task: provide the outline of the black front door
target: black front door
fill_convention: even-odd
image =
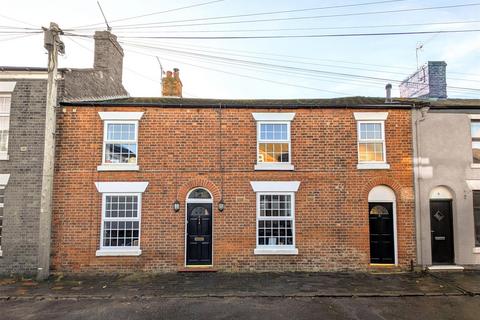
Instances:
[[[394,235],[393,203],[370,202],[369,205],[370,253],[371,263],[382,264],[395,264]]]
[[[187,265],[212,265],[212,203],[189,203],[187,206],[187,244],[186,261]]]
[[[434,264],[453,264],[454,260],[453,231],[452,213],[451,200],[431,200],[430,203],[431,238],[432,262]]]

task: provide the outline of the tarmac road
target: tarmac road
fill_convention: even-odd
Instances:
[[[428,296],[424,297],[387,297],[333,298],[298,297],[294,298],[253,297],[201,298],[161,298],[157,297],[145,299],[139,298],[131,300],[124,299],[34,300],[20,300],[0,301],[0,319],[25,319],[113,319],[117,320],[130,319],[206,319],[210,320],[219,319],[260,319],[264,320],[273,319],[277,320],[288,319],[357,319],[375,320],[380,319],[433,319],[438,320],[449,319],[476,320],[480,319],[480,296]]]

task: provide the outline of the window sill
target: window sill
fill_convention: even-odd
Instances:
[[[473,253],[476,254],[480,254],[480,247],[474,247],[473,249]]]
[[[141,255],[142,251],[141,249],[101,249],[96,251],[96,256],[137,256]]]
[[[480,163],[472,163],[471,166],[472,169],[476,169],[480,168]]]
[[[134,164],[118,164],[114,165],[108,164],[105,164],[97,166],[97,171],[139,171],[139,166]]]
[[[390,165],[387,163],[358,163],[357,165],[357,169],[362,170],[383,169],[381,170],[390,169]]]
[[[288,171],[292,171],[294,170],[294,166],[292,164],[286,163],[257,163],[254,169],[257,170],[277,170]]]
[[[0,154],[0,160],[9,160],[9,155],[7,154]]]
[[[296,248],[280,248],[276,247],[278,248],[255,248],[254,250],[254,254],[257,255],[298,255],[298,249]]]

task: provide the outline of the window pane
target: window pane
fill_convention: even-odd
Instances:
[[[480,122],[476,121],[472,122],[471,123],[471,134],[472,138],[480,138]]]
[[[363,162],[384,161],[383,154],[383,143],[360,143],[359,146],[359,162]]]
[[[135,141],[135,125],[133,124],[108,124],[107,129],[107,140],[117,140],[126,141],[131,140]]]
[[[259,157],[258,162],[289,162],[289,143],[259,143]]]
[[[287,140],[288,138],[288,125],[286,124],[261,124],[260,127],[260,140]]]
[[[210,193],[206,190],[201,188],[200,188],[193,190],[189,195],[189,199],[210,199],[211,197]]]
[[[103,244],[104,247],[123,247],[138,246],[139,232],[139,222],[131,219],[138,218],[138,212],[137,208],[138,196],[106,196],[105,211],[105,218],[110,218],[109,221],[104,221]],[[118,221],[110,221],[113,218],[118,218]]]
[[[10,114],[11,98],[10,96],[0,96],[0,113],[5,114]]]
[[[291,216],[291,195],[260,195],[260,217],[271,217],[275,216],[276,217],[280,216],[289,217]]]
[[[113,144],[107,143],[105,149],[105,163],[136,163],[137,153],[137,144]]]
[[[480,141],[474,141],[473,140],[472,145],[473,163],[480,163]]]
[[[475,245],[476,247],[480,247],[480,191],[473,191],[473,197],[474,217],[474,222],[475,228],[474,226],[475,236]]]
[[[259,221],[258,230],[258,245],[272,246],[293,245],[293,235],[292,220],[265,220],[263,221]]]

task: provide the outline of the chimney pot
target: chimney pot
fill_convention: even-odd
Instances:
[[[386,91],[386,100],[385,102],[387,103],[391,103],[392,101],[391,92],[392,88],[392,84],[388,83],[385,87]]]
[[[182,87],[183,87],[179,74],[179,69],[174,67],[173,71],[167,71],[166,75],[167,76],[163,78],[162,83],[162,95],[164,96],[177,97],[182,97]]]

